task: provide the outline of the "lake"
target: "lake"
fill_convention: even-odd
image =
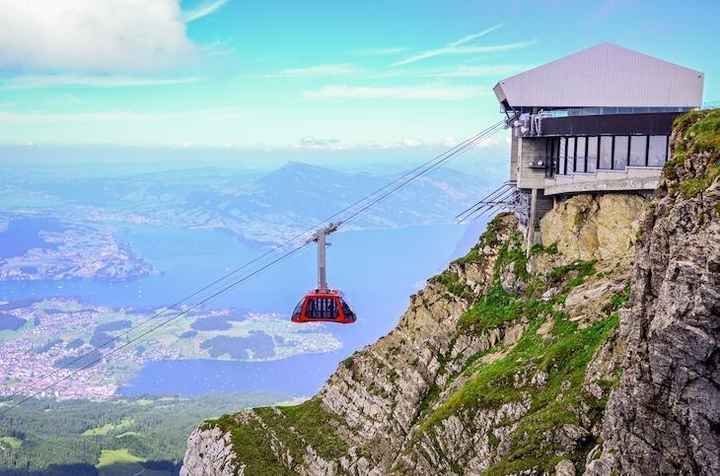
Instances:
[[[426,279],[441,271],[450,260],[464,253],[473,240],[465,236],[468,227],[460,225],[435,225],[386,230],[349,231],[332,235],[328,252],[328,278],[331,285],[343,290],[356,310],[358,323],[348,326],[326,325],[344,344],[338,352],[298,356],[279,361],[256,363],[201,360],[151,362],[121,392],[128,395],[177,395],[188,396],[218,392],[267,392],[290,395],[308,395],[318,389],[343,358],[387,333],[397,322],[409,301],[409,296],[423,286]],[[174,303],[232,269],[267,250],[244,242],[221,230],[193,230],[159,227],[139,226],[120,229],[118,234],[141,257],[152,263],[160,273],[133,281],[117,283],[82,280],[70,281],[0,282],[0,300],[14,301],[57,296],[72,296],[91,303],[145,309]],[[287,315],[305,292],[315,286],[315,248],[310,246],[210,302],[206,307],[227,307],[265,313],[274,312]]]
[[[40,236],[40,231],[53,232],[63,231],[64,227],[56,220],[49,217],[33,217],[17,216],[19,217],[10,217],[7,228],[4,232],[0,232],[0,258],[5,258],[24,255],[27,250],[34,248],[53,249],[57,246],[44,241]]]

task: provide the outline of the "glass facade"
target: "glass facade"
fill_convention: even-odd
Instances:
[[[547,149],[550,159],[547,164],[552,164],[550,174],[568,175],[575,173],[590,173],[600,170],[624,170],[627,166],[638,167],[658,167],[663,165],[669,157],[669,136],[648,136],[644,135],[626,136],[598,136],[560,137],[549,139],[549,144]]]

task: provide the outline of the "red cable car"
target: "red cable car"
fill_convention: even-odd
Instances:
[[[291,320],[295,323],[322,322],[331,322],[345,324],[350,324],[356,322],[356,316],[340,291],[329,289],[327,284],[326,275],[326,240],[327,235],[337,230],[339,224],[331,224],[316,233],[311,240],[318,244],[318,287],[307,293],[294,309]]]

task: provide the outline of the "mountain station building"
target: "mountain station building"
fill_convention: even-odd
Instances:
[[[539,241],[539,221],[555,202],[573,194],[624,192],[649,193],[657,187],[663,165],[670,157],[669,138],[675,117],[687,111],[700,108],[702,104],[704,78],[701,72],[671,63],[609,43],[603,43],[500,81],[493,89],[507,118],[511,132],[510,183],[515,187],[514,210],[526,232],[527,248]]]

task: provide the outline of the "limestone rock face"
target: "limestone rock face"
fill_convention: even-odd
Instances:
[[[602,432],[605,443],[598,458],[590,461],[586,475],[603,475],[612,473],[645,475],[660,474],[720,474],[720,185],[712,167],[720,167],[720,154],[717,149],[705,150],[696,143],[697,136],[709,127],[705,122],[702,128],[687,125],[689,129],[677,131],[673,144],[676,163],[670,164],[658,191],[654,208],[642,225],[642,239],[635,258],[632,308],[623,313],[619,339],[624,340],[627,351],[621,364],[624,369],[622,381],[610,400]],[[720,137],[720,115],[715,111],[715,138]]]
[[[354,355],[350,365],[339,367],[319,394],[325,407],[345,420],[352,429],[358,441],[372,441],[371,456],[382,468],[391,466],[418,417],[422,401],[432,386],[445,386],[448,372],[460,370],[467,359],[478,352],[488,349],[504,338],[505,328],[489,335],[474,337],[458,337],[456,329],[457,321],[470,304],[466,298],[448,291],[448,287],[438,280],[431,280],[425,288],[412,298],[409,308],[401,319],[396,329],[373,345]],[[471,264],[453,263],[446,274],[457,280],[459,286],[466,286],[482,293],[490,283],[493,267],[500,251],[498,244],[507,242],[516,227],[515,217],[508,215],[497,222],[494,238],[480,249],[481,259]]]
[[[180,473],[181,476],[244,476],[244,469],[241,465],[237,465],[235,460],[236,456],[233,451],[230,440],[230,435],[217,428],[205,430],[195,429],[188,439],[188,446]]]
[[[583,194],[566,199],[544,216],[541,221],[542,240],[544,247],[556,244],[561,254],[569,259],[594,260],[609,261],[630,258],[640,225],[641,218],[649,200],[637,195],[623,194],[610,194],[595,196],[588,194]]]

